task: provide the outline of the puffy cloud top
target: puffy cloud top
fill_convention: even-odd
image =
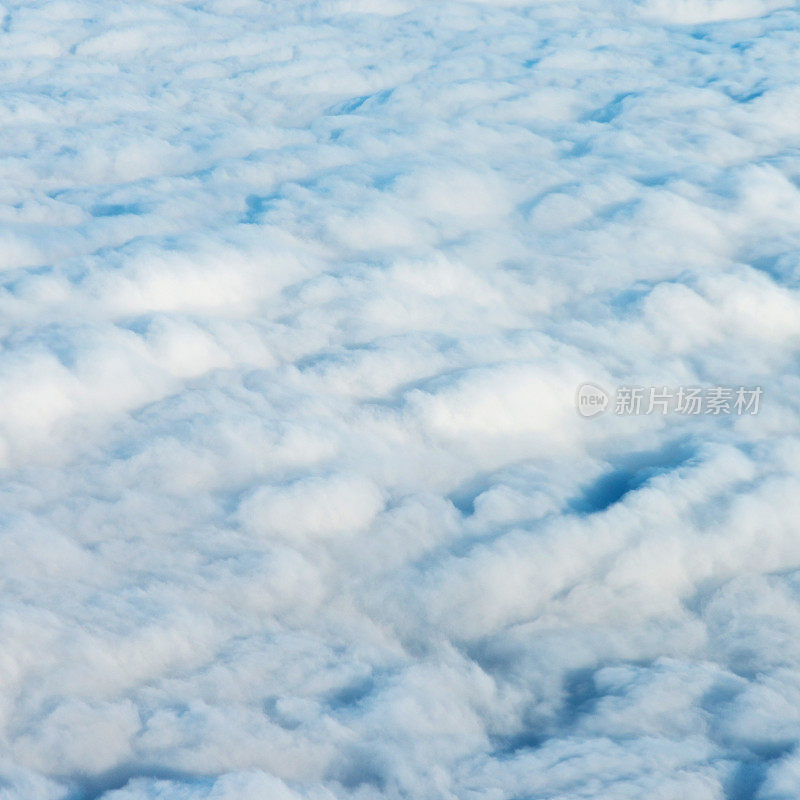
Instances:
[[[0,800],[795,800],[800,794],[800,135],[796,3],[775,0],[7,0],[0,16]],[[615,387],[762,387],[759,414],[615,414]],[[611,407],[594,419],[575,413],[576,388],[585,381],[609,392]]]

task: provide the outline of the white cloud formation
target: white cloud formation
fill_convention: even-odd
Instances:
[[[800,181],[796,6],[783,0],[211,0],[6,0],[0,17],[0,800],[578,800],[794,800],[800,793],[800,379]],[[575,388],[585,380],[601,386],[762,386],[759,415],[606,415],[584,420],[574,409]]]

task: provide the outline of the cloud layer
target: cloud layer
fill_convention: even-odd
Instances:
[[[794,800],[800,793],[800,187],[797,7],[781,0],[297,0],[25,0],[0,7],[0,495],[0,799],[5,800],[578,800]],[[578,416],[573,397],[584,380],[604,386],[762,386],[765,394],[758,416]]]

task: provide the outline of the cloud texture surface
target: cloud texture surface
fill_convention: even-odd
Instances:
[[[800,114],[798,8],[784,0],[296,0],[26,0],[1,6],[0,68],[0,799],[19,800],[797,800],[800,784]],[[573,394],[583,380],[606,386],[760,385],[764,405],[757,416],[578,416]]]

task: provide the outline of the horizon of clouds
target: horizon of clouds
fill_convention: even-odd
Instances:
[[[0,170],[0,582],[0,800],[379,800],[569,800],[793,800],[800,792],[800,377],[800,96],[796,66],[798,6],[781,0],[452,0],[151,1],[37,0],[0,7]],[[757,416],[578,416],[574,391],[585,380],[603,386],[760,386],[765,393]]]

